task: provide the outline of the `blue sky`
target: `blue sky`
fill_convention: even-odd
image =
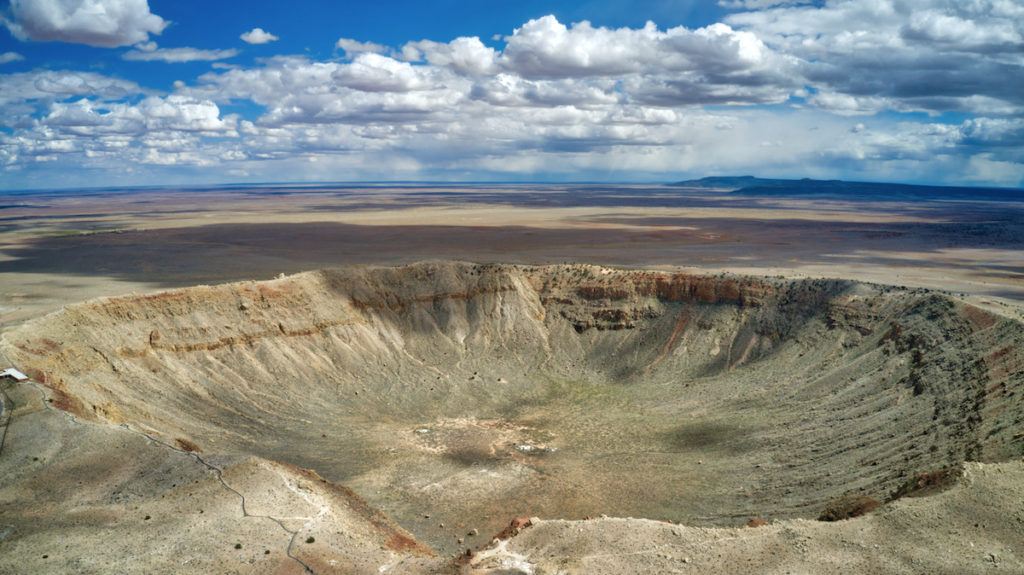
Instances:
[[[1019,186],[1024,180],[1024,1],[766,0],[589,2],[265,2],[174,0],[12,0],[0,4],[0,188],[302,180],[560,180],[663,181],[709,174],[741,173],[938,183]]]

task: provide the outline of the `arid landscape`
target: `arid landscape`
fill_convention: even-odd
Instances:
[[[3,196],[0,273],[6,278],[0,296],[5,321],[17,320],[91,297],[162,288],[273,278],[278,275],[349,264],[402,264],[431,259],[538,264],[576,262],[636,268],[664,268],[796,277],[840,277],[871,282],[933,288],[967,295],[983,307],[1024,300],[1024,272],[1019,255],[1024,246],[1024,206],[1021,201],[913,200],[890,198],[867,202],[848,195],[844,198],[760,197],[733,195],[726,189],[655,185],[323,186],[307,185],[292,187],[21,192]]]
[[[597,0],[453,1],[0,0],[0,575],[1024,575],[1024,0]]]
[[[753,198],[725,189],[677,186],[588,186],[516,185],[105,191],[70,194],[12,194],[4,199],[3,356],[33,379],[8,385],[0,496],[5,503],[2,572],[236,572],[579,573],[790,571],[816,572],[838,566],[883,573],[1020,571],[1024,522],[1024,425],[1021,243],[1024,203],[1011,199],[880,201],[787,197]]]

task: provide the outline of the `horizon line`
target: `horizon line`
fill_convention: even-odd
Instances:
[[[182,191],[210,189],[220,189],[254,187],[261,188],[283,187],[342,186],[365,186],[370,187],[409,186],[532,185],[608,185],[635,186],[639,185],[670,186],[708,179],[753,178],[762,180],[793,181],[841,182],[855,184],[873,184],[989,190],[1024,191],[1024,187],[984,185],[913,183],[902,181],[864,180],[847,180],[838,178],[786,177],[764,177],[744,174],[740,175],[713,175],[685,179],[665,180],[424,180],[298,180],[180,184],[148,184],[105,186],[80,186],[25,188],[0,188],[0,195],[40,192],[71,192],[75,191],[90,192],[104,191],[159,190],[178,189]]]

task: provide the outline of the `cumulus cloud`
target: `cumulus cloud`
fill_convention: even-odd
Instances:
[[[369,53],[382,54],[388,51],[387,47],[378,43],[368,42],[363,42],[347,38],[340,38],[336,43],[336,47],[344,51],[346,55],[350,58],[362,53]]]
[[[996,147],[1010,149],[1024,158],[1024,118],[1017,117],[1011,118],[999,118],[979,117],[966,120],[960,125],[960,130],[965,142],[976,146],[988,148]]]
[[[470,86],[469,82],[444,69],[417,66],[375,53],[361,53],[350,62],[317,62],[295,57],[272,58],[261,67],[206,74],[201,77],[199,85],[186,89],[186,93],[215,100],[248,99],[267,108],[261,122],[269,125],[351,123],[415,123],[427,117],[455,113],[454,104],[463,99]]]
[[[651,52],[648,48],[654,43],[658,32],[650,23],[641,30],[594,28],[586,21],[568,27],[553,16],[549,15],[527,22],[506,39],[507,43],[503,56],[509,67],[524,77],[576,77],[621,74],[631,72],[649,63]]]
[[[484,45],[478,37],[461,37],[447,43],[441,43],[428,40],[406,43],[401,50],[401,58],[410,61],[420,61],[425,59],[431,65],[448,67],[460,73],[474,75],[485,75],[495,72],[497,68],[498,55],[496,50]]]
[[[346,57],[321,60],[292,56],[271,57],[246,66],[216,63],[199,78],[175,83],[171,93],[150,93],[131,83],[95,74],[50,71],[0,76],[0,111],[10,131],[0,133],[0,161],[14,168],[39,164],[216,166],[219,171],[272,177],[286,165],[316,177],[404,177],[449,171],[493,175],[528,170],[568,174],[610,170],[647,176],[685,171],[789,173],[834,177],[839,173],[867,178],[921,179],[941,172],[958,181],[1010,181],[1024,160],[1022,57],[1013,47],[1022,28],[1013,1],[953,3],[936,0],[907,3],[886,0],[813,2],[747,0],[727,4],[738,10],[721,22],[698,28],[661,28],[652,22],[637,28],[608,28],[582,22],[564,24],[552,15],[527,21],[497,42],[476,37],[411,41],[396,47],[342,38],[336,44]],[[169,61],[214,60],[235,55],[229,51],[161,48],[148,41],[137,43],[125,58]],[[245,119],[224,113],[225,105],[248,101],[259,112]],[[972,116],[942,121],[949,109]],[[924,111],[932,116],[905,116],[899,113]]]
[[[183,63],[197,61],[214,61],[232,58],[238,55],[239,51],[235,49],[201,49],[189,47],[169,48],[159,48],[155,42],[148,42],[135,45],[136,49],[127,52],[122,55],[123,59],[131,61],[160,61],[170,63]]]
[[[424,89],[431,87],[432,70],[414,67],[408,63],[398,61],[389,57],[370,52],[358,54],[349,65],[339,66],[332,74],[332,79],[337,85],[365,92],[407,92]]]
[[[23,56],[17,53],[8,51],[8,52],[0,53],[0,64],[4,64],[12,62],[24,60]]]
[[[586,21],[567,26],[551,15],[527,22],[508,37],[503,57],[507,67],[526,77],[578,77],[701,70],[708,73],[721,69],[736,71],[783,64],[753,33],[735,30],[727,25],[719,23],[695,30],[679,27],[661,30],[650,21],[641,29],[594,27]]]
[[[694,30],[679,27],[662,30],[650,22],[640,29],[595,27],[586,21],[567,27],[551,15],[527,22],[506,39],[506,47],[499,60],[500,67],[523,78],[540,80],[557,79],[616,78],[638,102],[664,106],[706,104],[761,103],[784,101],[797,86],[793,73],[794,61],[774,52],[755,35],[720,23]]]
[[[11,0],[11,18],[2,22],[20,40],[53,41],[84,44],[103,47],[118,47],[146,41],[150,34],[160,34],[169,23],[151,12],[147,0]]]
[[[172,95],[165,97],[147,97],[137,104],[104,104],[85,99],[69,103],[55,103],[50,106],[49,113],[39,121],[39,125],[60,130],[79,136],[111,134],[151,135],[158,132],[217,133],[232,131],[235,126],[235,118],[221,118],[218,106],[212,102],[178,95]]]
[[[571,106],[583,108],[614,105],[622,100],[622,95],[615,92],[616,82],[607,80],[591,79],[585,81],[573,80],[551,80],[541,81],[525,79],[513,74],[501,73],[474,83],[469,95],[472,99],[486,102],[494,106],[507,107],[538,107]]]
[[[900,34],[905,40],[944,46],[955,51],[970,50],[998,51],[1002,50],[1015,51],[1023,43],[1021,26],[1007,19],[977,18],[978,14],[967,14],[954,10],[949,11],[932,9],[911,12],[907,23],[900,27]],[[991,16],[993,12],[987,12],[983,16]]]
[[[244,42],[256,45],[265,44],[279,40],[279,37],[266,31],[258,27],[244,33],[240,37]]]
[[[54,102],[49,104],[46,114],[18,133],[10,136],[0,135],[0,158],[9,164],[70,161],[110,169],[120,163],[163,165],[214,165],[223,157],[230,157],[230,148],[223,145],[213,150],[206,148],[204,138],[214,136],[221,139],[237,138],[237,117],[230,115],[224,116],[213,102],[177,95],[163,97],[149,96],[134,104],[123,102],[112,103],[84,98],[71,102]]]
[[[950,111],[976,111],[979,101],[998,109],[1024,112],[1024,60],[1019,56],[1024,45],[1024,4],[1013,0],[983,0],[968,2],[937,0],[898,2],[890,0],[831,0],[822,4],[783,6],[731,14],[724,20],[732,26],[754,34],[772,49],[797,59],[799,76],[823,94],[812,102],[845,113],[872,113],[886,108],[899,111],[920,110],[935,113]]]
[[[9,118],[9,112],[14,108],[33,109],[37,106],[46,106],[53,102],[77,96],[89,96],[105,100],[117,100],[147,92],[134,82],[90,72],[38,70],[38,71],[0,75],[0,112],[0,122]]]

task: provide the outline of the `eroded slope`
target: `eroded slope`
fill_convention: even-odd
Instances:
[[[316,470],[329,480],[343,482],[433,547],[450,551],[468,546],[466,531],[495,532],[514,514],[570,519],[607,514],[715,525],[739,525],[751,516],[814,517],[831,501],[851,492],[884,501],[915,474],[970,462],[1007,460],[1022,455],[1022,326],[931,292],[899,290],[840,281],[795,281],[623,271],[584,266],[520,267],[441,263],[395,268],[356,268],[303,274],[270,282],[235,284],[89,302],[30,323],[7,338],[7,354],[53,390],[57,405],[83,418],[127,425],[203,453],[258,456]]]

